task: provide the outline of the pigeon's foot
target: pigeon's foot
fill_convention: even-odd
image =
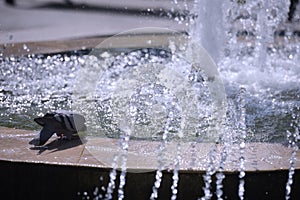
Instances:
[[[68,137],[63,134],[60,134],[58,140],[70,140]]]

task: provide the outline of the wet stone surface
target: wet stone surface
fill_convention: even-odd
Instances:
[[[0,160],[5,160],[27,162],[45,163],[54,164],[70,165],[87,164],[93,164],[101,166],[101,164],[85,151],[85,141],[81,141],[80,139],[75,139],[71,141],[62,140],[55,136],[50,139],[44,147],[35,147],[27,143],[37,134],[37,131],[14,129],[10,128],[0,127]]]
[[[105,168],[111,168],[115,157],[121,155],[121,152],[118,139],[100,138],[93,138],[89,137],[80,139],[75,139],[71,141],[61,140],[58,137],[54,136],[48,141],[44,147],[33,147],[27,143],[37,134],[37,131],[16,129],[0,127],[0,160],[17,162],[38,163],[63,165],[82,166]],[[245,171],[288,170],[290,166],[291,149],[279,144],[261,143],[248,143],[245,147]],[[200,143],[192,147],[191,143],[181,143],[181,151],[180,170],[187,171],[206,171],[208,159],[212,149],[215,149],[215,162],[219,163],[221,153],[224,148],[224,145],[216,145],[209,143]],[[135,170],[155,170],[158,165],[158,154],[160,142],[140,141],[130,140],[127,155],[127,165],[128,171]],[[238,171],[239,167],[239,147],[232,146],[229,151],[224,169],[227,171]],[[164,153],[165,169],[172,169],[175,157],[176,143],[168,143]],[[295,165],[295,169],[300,169],[300,154],[299,149],[296,154]],[[193,159],[192,152],[196,152]],[[116,164],[120,166],[121,162]]]

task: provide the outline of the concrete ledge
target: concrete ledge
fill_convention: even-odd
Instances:
[[[73,140],[71,142],[63,140],[59,140],[55,137],[52,137],[48,143],[46,144],[47,148],[38,148],[30,146],[28,143],[37,133],[37,131],[24,130],[0,127],[0,160],[3,160],[15,162],[38,163],[48,164],[63,165],[81,165],[83,166],[94,165],[98,167],[102,167],[103,165],[86,151],[85,150],[85,143],[79,139]]]
[[[77,38],[62,40],[47,41],[29,42],[14,43],[0,44],[0,55],[2,54],[3,57],[14,56],[23,56],[31,54],[51,54],[71,51],[82,50],[86,50],[94,48],[101,44],[101,48],[106,48],[110,49],[117,48],[139,48],[156,47],[160,47],[168,44],[170,38],[176,39],[182,37],[182,33],[175,34],[168,31],[168,29],[163,29],[153,28],[154,32],[156,30],[157,32],[150,33],[141,29],[136,31],[139,33],[133,37],[129,37],[125,35],[114,36],[115,38],[113,46],[110,46],[110,43],[105,43],[104,41],[113,36],[111,35],[95,37]],[[149,38],[153,38],[153,43],[147,43]],[[24,45],[27,47],[24,50]],[[165,32],[161,31],[165,30]]]
[[[36,131],[13,129],[12,128],[0,127],[0,160],[18,162],[37,163],[73,166],[84,166],[102,168],[112,168],[113,161],[114,157],[122,153],[118,144],[119,140],[107,138],[98,138],[88,137],[82,140],[78,139],[70,141],[60,140],[54,135],[46,145],[46,148],[33,147],[27,143],[36,135]],[[250,172],[261,171],[284,170],[288,170],[290,166],[291,149],[279,144],[259,143],[247,143],[245,149],[244,158],[245,156],[245,170]],[[191,172],[206,171],[210,152],[214,148],[216,152],[215,157],[215,163],[220,163],[220,156],[224,146],[210,143],[199,143],[192,147],[191,143],[185,143],[181,142],[181,159],[179,165],[181,171]],[[158,150],[161,143],[158,141],[142,141],[130,140],[127,155],[127,165],[128,171],[155,171],[159,166],[157,157],[159,153]],[[224,170],[230,172],[237,172],[239,169],[239,161],[240,153],[238,145],[230,147],[227,158],[225,163]],[[176,151],[177,143],[171,142],[166,145],[164,153],[165,169],[174,169],[173,163],[176,158]],[[300,170],[300,151],[297,151],[295,163],[295,168]],[[193,159],[191,155],[192,151],[196,152]],[[121,163],[120,159],[116,164],[120,167]],[[194,164],[191,163],[194,158]]]

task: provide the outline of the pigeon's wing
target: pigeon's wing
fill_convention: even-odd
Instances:
[[[36,146],[40,146],[45,144],[54,133],[53,131],[44,127],[40,132],[34,139],[29,142],[29,144],[35,145]]]
[[[73,115],[71,114],[67,114],[69,115],[64,115],[63,118],[64,124],[67,130],[76,132],[76,128],[74,124]]]
[[[67,132],[76,132],[76,130],[74,126],[73,127],[72,118],[69,114],[59,113],[58,113],[55,115],[55,119],[60,125],[60,131]]]
[[[70,140],[71,140],[73,134],[77,132],[74,126],[73,120],[72,119],[71,114],[61,113],[56,113],[51,124],[51,126],[57,135],[58,136],[64,135],[64,136]]]
[[[85,119],[82,115],[78,114],[70,113],[59,113],[55,115],[56,120],[60,122],[66,130],[67,131],[71,131],[69,132],[75,133],[79,131],[85,131],[86,129],[85,123]]]

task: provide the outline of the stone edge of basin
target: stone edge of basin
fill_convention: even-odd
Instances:
[[[86,50],[91,49],[96,47],[108,38],[115,37],[119,39],[115,42],[114,47],[109,46],[109,44],[104,44],[100,47],[105,48],[134,48],[151,47],[160,46],[160,44],[154,43],[146,43],[146,39],[153,36],[157,38],[158,43],[165,45],[168,41],[168,37],[174,36],[174,32],[169,31],[166,29],[152,28],[158,31],[150,33],[149,32],[137,29],[137,34],[134,34],[134,39],[129,43],[127,35],[106,35],[96,36],[77,38],[68,38],[63,40],[45,41],[30,41],[26,42],[14,43],[0,44],[0,53],[3,57],[16,56],[25,56],[35,54],[52,54],[73,51]],[[186,33],[178,32],[175,37],[182,35],[186,35]],[[122,40],[123,37],[126,40]]]
[[[30,149],[28,142],[36,133],[36,131],[0,127],[0,160],[12,162],[34,163],[69,166],[88,167],[107,169],[111,169],[111,164],[107,156],[112,160],[113,155],[117,154],[116,147],[112,144],[118,142],[114,139],[104,138],[92,141],[91,146],[99,144],[107,144],[103,149],[101,146],[99,151],[95,152],[88,150],[89,143],[79,143],[75,141],[75,145],[70,146],[68,142],[62,144],[63,148],[60,146],[49,149],[39,154],[37,149]],[[246,167],[245,171],[249,172],[266,171],[280,171],[289,169],[289,162],[291,153],[291,149],[278,144],[248,143],[248,150],[268,151],[273,153],[268,156],[262,156],[261,158],[253,157],[257,154],[253,154],[248,155],[247,150],[245,156],[247,162],[258,160],[258,162],[263,162],[256,167]],[[151,142],[149,146],[141,145],[139,141],[133,141],[132,145],[135,149],[130,152],[128,159],[133,158],[133,165],[129,163],[127,170],[129,172],[136,172],[134,173],[156,171],[155,164],[147,166],[144,161],[151,160],[151,156],[155,159],[157,154],[153,153],[148,157],[138,155],[137,153],[140,147],[155,149],[159,143]],[[197,168],[193,168],[182,166],[179,172],[186,173],[201,173],[206,171],[206,166]],[[209,150],[211,144],[203,144],[198,148],[203,149],[204,153],[201,154],[203,160],[207,160],[207,153]],[[240,170],[236,167],[229,167],[224,166],[224,172],[229,173],[236,173]],[[296,170],[300,170],[300,151],[298,150],[296,154],[295,165]],[[55,144],[53,145],[60,143],[54,138],[49,142]],[[143,164],[134,168],[135,163],[140,163]],[[100,155],[100,159],[98,159],[94,156],[99,153]],[[111,148],[110,154],[107,153],[108,148]],[[172,171],[172,169],[164,169],[164,171]],[[183,144],[181,148],[185,148]],[[146,140],[144,143],[148,143]]]

